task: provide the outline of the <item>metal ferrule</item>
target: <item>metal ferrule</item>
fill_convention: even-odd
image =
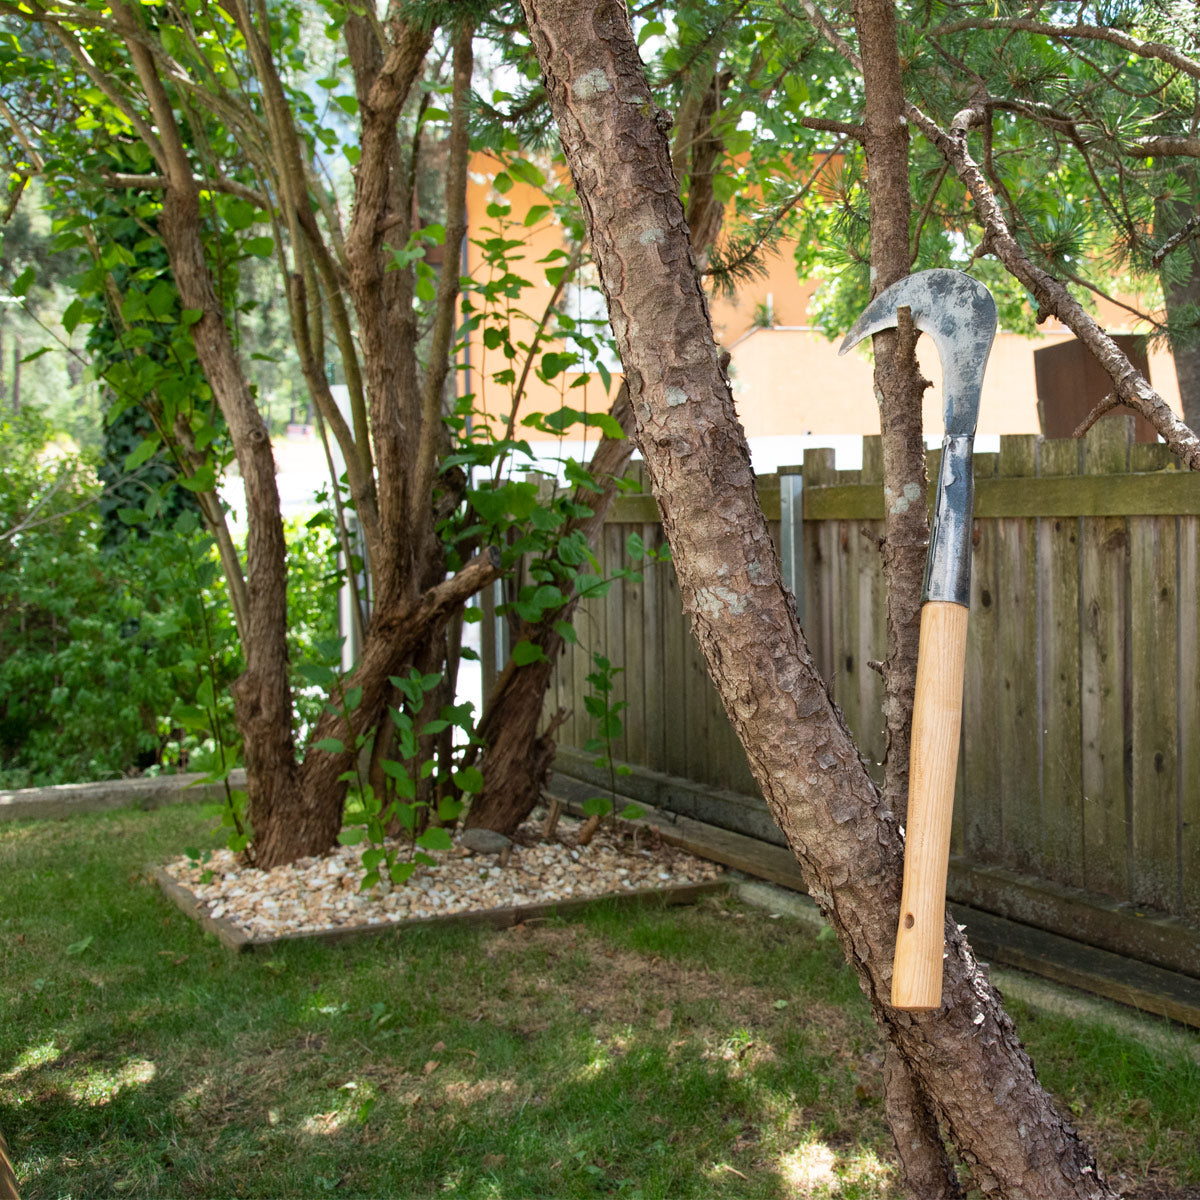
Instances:
[[[947,601],[969,607],[971,544],[974,493],[973,480],[973,435],[948,436],[944,438],[933,522],[923,589],[923,601]]]

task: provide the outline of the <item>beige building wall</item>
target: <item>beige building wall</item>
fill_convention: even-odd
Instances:
[[[816,285],[798,282],[788,246],[769,260],[765,275],[742,286],[733,298],[714,297],[710,301],[715,337],[731,354],[730,372],[736,406],[749,438],[813,435],[863,435],[880,431],[868,348],[862,347],[839,358],[836,345],[810,325],[808,303]],[[488,203],[501,199],[513,207],[503,236],[522,240],[514,270],[533,285],[522,293],[518,304],[528,316],[514,321],[515,337],[529,344],[554,288],[545,280],[545,268],[565,261],[538,263],[563,244],[561,230],[549,218],[525,229],[522,215],[544,201],[537,189],[518,183],[502,197],[491,186],[500,163],[482,154],[474,158],[468,190],[468,217],[472,240],[485,237],[498,220],[485,214]],[[1054,321],[1038,339],[999,332],[989,364],[980,413],[980,435],[1039,432],[1033,350],[1073,336]],[[530,373],[521,413],[553,411],[563,404],[590,411],[607,409],[608,399],[597,375],[585,387],[571,388],[579,375],[567,374],[549,387]],[[481,333],[475,333],[470,349],[471,383],[493,421],[502,427],[511,407],[511,387],[494,383],[489,376],[506,365],[498,351],[485,349]],[[924,373],[935,385],[925,393],[924,426],[931,436],[942,430],[941,372],[937,354],[928,338],[919,340],[918,354]],[[1159,351],[1150,354],[1151,382],[1178,413],[1182,411],[1170,353]],[[1130,327],[1127,311],[1101,301],[1097,318],[1111,332],[1143,332]],[[483,250],[471,244],[467,264],[478,279],[483,268]],[[769,329],[755,322],[767,305],[774,323]],[[532,441],[544,437],[525,429],[521,434]],[[520,356],[513,365],[519,376],[524,362]]]

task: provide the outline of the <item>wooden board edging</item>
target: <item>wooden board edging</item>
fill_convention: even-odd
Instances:
[[[223,785],[207,782],[204,774],[191,773],[117,780],[55,785],[42,787],[0,791],[0,821],[32,819],[62,819],[76,814],[132,808],[146,810],[174,804],[193,804],[223,801]],[[235,771],[230,778],[231,787],[244,788],[244,771]]]
[[[254,950],[270,950],[286,944],[301,943],[335,944],[394,933],[399,934],[416,927],[461,925],[502,929],[533,920],[575,915],[593,905],[608,901],[632,907],[657,904],[672,906],[692,903],[705,896],[723,893],[729,889],[728,879],[719,879],[708,882],[604,894],[495,909],[465,911],[403,921],[386,921],[267,936],[250,935],[229,920],[209,916],[206,903],[172,878],[162,866],[153,866],[147,871],[169,899],[228,948],[237,953]]]

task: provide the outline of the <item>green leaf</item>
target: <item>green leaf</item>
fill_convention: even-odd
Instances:
[[[546,661],[546,656],[543,648],[528,640],[522,640],[514,646],[511,653],[513,661],[517,666],[524,666],[539,662]]]
[[[21,297],[25,296],[36,278],[35,272],[32,267],[27,267],[14,281],[10,290],[12,295],[16,297]]]
[[[325,688],[329,688],[336,682],[337,676],[336,672],[328,666],[312,663],[305,663],[298,666],[298,672],[302,678],[315,685]]]
[[[44,346],[22,357],[20,361],[23,364],[31,363],[46,354],[51,352],[52,347],[48,346]]]
[[[178,477],[178,484],[191,492],[213,491],[216,487],[216,477],[214,468],[210,465],[204,464],[198,468],[191,477]]]
[[[346,711],[351,712],[355,711],[361,703],[363,693],[363,689],[360,685],[348,690],[345,694],[345,707]]]
[[[365,838],[365,830],[360,827],[350,827],[340,831],[337,839],[340,845],[352,845],[360,843]]]
[[[557,621],[554,625],[554,629],[565,642],[573,645],[578,643],[578,635],[574,627],[570,622],[564,621]]]
[[[400,885],[406,883],[416,870],[416,864],[412,862],[405,862],[403,863],[394,863],[390,869],[390,876],[393,883]]]
[[[541,170],[533,164],[521,158],[515,158],[510,161],[507,168],[510,175],[515,179],[528,184],[533,187],[540,188],[545,184],[545,177]]]
[[[162,443],[159,437],[155,434],[144,439],[124,460],[124,470],[133,471],[148,461],[159,449]]]
[[[245,254],[260,257],[268,257],[274,252],[274,238],[267,236],[260,236],[249,239],[242,244],[242,248]]]
[[[484,780],[481,772],[476,767],[466,767],[454,773],[452,777],[454,782],[461,791],[470,794],[477,794],[483,790]]]
[[[445,851],[451,849],[452,841],[447,831],[440,826],[431,826],[415,840],[418,845],[427,850]]]
[[[366,870],[370,871],[375,869],[385,858],[385,851],[376,847],[374,847],[364,852],[362,856],[362,864]]]
[[[610,812],[613,806],[612,802],[608,797],[596,796],[585,800],[581,806],[584,814],[590,816],[605,816]]]
[[[185,327],[189,327],[200,321],[204,314],[202,309],[196,309],[186,308],[181,311],[179,323]]]
[[[624,806],[618,815],[620,819],[627,820],[638,820],[646,816],[645,810],[640,806],[634,803],[631,803]]]
[[[73,956],[82,954],[92,943],[94,939],[94,935],[89,935],[67,946],[66,953]]]
[[[82,318],[84,307],[82,299],[75,298],[64,311],[61,319],[64,330],[69,334],[73,333]]]
[[[344,743],[340,739],[334,738],[323,738],[314,743],[314,748],[331,753],[342,753],[345,749]]]

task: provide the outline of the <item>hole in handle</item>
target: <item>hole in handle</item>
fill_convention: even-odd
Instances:
[[[913,914],[906,912],[903,923],[905,929],[909,929],[913,928],[915,921]]]

